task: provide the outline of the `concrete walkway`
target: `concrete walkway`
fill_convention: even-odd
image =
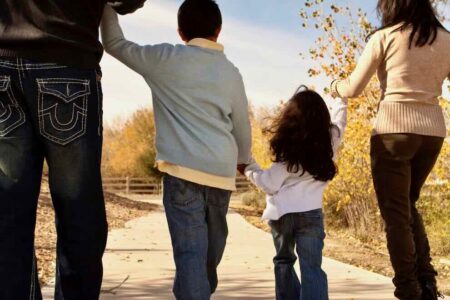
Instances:
[[[125,229],[117,230],[110,233],[107,251],[104,258],[105,273],[102,300],[174,299],[171,292],[174,269],[169,235],[164,213],[162,209],[145,217],[129,222]],[[238,213],[230,212],[228,219],[230,230],[230,234],[224,258],[219,270],[220,281],[217,293],[212,297],[216,300],[239,299],[274,299],[274,285],[272,259],[274,252],[271,236],[264,232],[250,225]],[[328,275],[330,288],[330,299],[335,300],[390,300],[394,298],[392,283],[388,278],[329,259],[324,259],[324,268]],[[44,289],[44,299],[52,299],[53,290],[51,286]],[[127,277],[122,286],[118,287]]]

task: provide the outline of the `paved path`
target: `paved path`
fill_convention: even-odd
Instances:
[[[173,299],[171,291],[174,267],[168,230],[164,214],[162,209],[145,217],[129,222],[125,229],[115,230],[110,233],[107,251],[104,258],[105,272],[102,300]],[[224,258],[219,270],[220,281],[218,290],[213,300],[274,299],[274,287],[272,261],[274,250],[270,235],[250,225],[237,213],[231,212],[228,217],[230,232],[228,243]],[[393,300],[393,291],[391,282],[388,278],[329,259],[324,259],[324,268],[328,275],[330,288],[330,300]],[[44,291],[44,299],[51,299],[52,287],[47,287]],[[120,288],[114,289],[127,277],[129,278]]]

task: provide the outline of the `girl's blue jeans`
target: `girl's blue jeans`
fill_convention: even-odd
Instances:
[[[289,214],[285,215],[277,221],[270,221],[270,224],[277,254],[274,259],[276,286],[276,300],[328,300],[328,290],[327,275],[321,268],[325,234],[324,229],[324,223],[322,209],[305,212]],[[301,283],[296,273],[294,267],[297,257],[295,251],[299,258],[301,274]]]

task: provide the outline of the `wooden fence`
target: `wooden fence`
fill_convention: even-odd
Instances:
[[[103,185],[104,191],[113,193],[134,194],[162,195],[162,182],[153,179],[145,178],[123,177],[109,177],[103,178]],[[241,192],[240,193],[248,191],[250,187],[250,182],[244,177],[238,177],[236,181],[237,192]]]
[[[153,179],[145,178],[120,177],[113,178],[103,178],[103,187],[104,191],[112,193],[135,194],[151,194],[158,195],[162,193],[162,186],[161,182]]]
[[[238,176],[236,179],[236,184],[237,192],[240,193],[248,192],[251,187],[251,183],[248,181],[246,177],[242,176]]]
[[[116,193],[131,194],[162,195],[162,182],[153,179],[145,178],[123,177],[107,177],[103,179],[103,187],[106,192]],[[434,191],[430,188],[438,186],[444,186],[450,183],[448,180],[431,180],[426,183],[423,189],[423,196],[434,196]],[[244,176],[239,176],[236,180],[237,193],[242,193],[246,192],[251,188],[251,184]],[[42,192],[49,194],[48,183],[48,179],[45,175],[43,178]]]

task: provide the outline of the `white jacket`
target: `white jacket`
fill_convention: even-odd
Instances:
[[[284,214],[303,212],[322,208],[324,191],[329,182],[315,180],[312,175],[307,172],[301,176],[302,170],[296,173],[288,173],[287,166],[283,163],[273,163],[270,169],[264,170],[255,162],[246,167],[245,174],[249,179],[253,183],[267,194],[267,205],[263,215],[263,219],[270,220],[279,220]],[[333,149],[336,159],[336,154],[343,137],[347,121],[347,99],[337,99],[331,104],[330,111],[332,122],[340,129],[333,131]]]

